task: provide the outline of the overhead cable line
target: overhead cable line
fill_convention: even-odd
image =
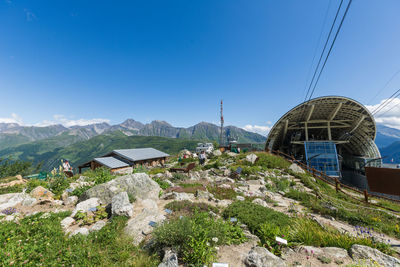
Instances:
[[[309,99],[311,99],[312,96],[315,90],[320,78],[323,71],[326,65],[328,59],[332,50],[338,35],[342,27],[342,26],[347,14],[352,2],[352,0],[349,1],[344,14],[337,30],[334,38],[331,45],[327,55],[320,71],[317,79],[311,92]]]
[[[382,89],[378,91],[376,95],[368,101],[367,105],[369,105],[379,94],[383,92],[383,91],[396,76],[400,73],[400,68],[399,70],[395,72],[382,88]]]

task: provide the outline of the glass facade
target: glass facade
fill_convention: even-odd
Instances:
[[[308,166],[325,173],[326,175],[331,176],[340,176],[340,173],[337,153],[336,146],[334,142],[323,142],[304,142],[305,149],[305,153]]]

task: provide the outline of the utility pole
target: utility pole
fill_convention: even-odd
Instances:
[[[224,145],[223,130],[224,121],[223,114],[223,102],[221,99],[220,110],[221,122],[220,137],[220,146],[223,146]]]

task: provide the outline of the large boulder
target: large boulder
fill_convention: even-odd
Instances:
[[[138,246],[140,242],[144,240],[146,236],[150,234],[153,231],[154,223],[159,223],[165,220],[165,216],[157,210],[149,209],[145,208],[140,214],[133,218],[128,221],[124,231],[129,236],[133,237],[133,244]]]
[[[0,211],[14,206],[21,203],[22,202],[29,197],[27,194],[23,193],[9,193],[11,194],[6,194],[0,195]]]
[[[263,247],[255,247],[250,250],[250,251],[244,260],[245,267],[284,267],[285,265],[284,261],[280,258],[276,256],[265,248]]]
[[[129,203],[129,198],[127,192],[122,192],[115,195],[112,199],[111,205],[112,211],[112,215],[121,216],[125,216],[129,218],[133,215],[133,205]]]
[[[387,267],[395,267],[400,266],[400,260],[391,256],[385,254],[376,249],[367,246],[359,245],[356,244],[351,247],[350,252],[350,256],[355,260],[370,260],[370,261],[378,263],[380,265]]]
[[[53,200],[54,196],[54,194],[49,190],[41,186],[38,186],[31,191],[30,195],[35,198],[39,200]]]
[[[107,204],[111,203],[112,197],[121,192],[125,191],[130,194],[137,199],[144,199],[149,198],[154,199],[158,199],[159,193],[161,189],[157,183],[150,178],[147,174],[143,173],[137,173],[129,175],[123,176],[114,179],[106,183],[95,186],[83,193],[80,198],[80,201],[95,197],[100,199],[101,202]]]
[[[164,200],[175,200],[180,201],[187,200],[191,201],[194,200],[195,196],[193,193],[185,193],[169,192],[171,193],[166,193],[163,197]]]

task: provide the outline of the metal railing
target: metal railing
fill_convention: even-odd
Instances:
[[[331,185],[334,186],[337,192],[341,192],[347,196],[358,201],[363,202],[363,201],[342,190],[341,188],[345,188],[347,189],[363,195],[365,203],[381,208],[389,210],[395,212],[399,212],[386,207],[384,207],[379,205],[368,201],[370,196],[387,200],[395,202],[400,203],[400,200],[390,198],[385,196],[374,194],[365,190],[363,191],[357,188],[349,186],[340,182],[336,177],[331,177],[322,172],[315,169],[294,158],[294,156],[286,154],[280,151],[271,150],[271,153],[282,157],[288,160],[293,163],[295,163],[301,167],[304,170],[313,176],[313,177]]]

